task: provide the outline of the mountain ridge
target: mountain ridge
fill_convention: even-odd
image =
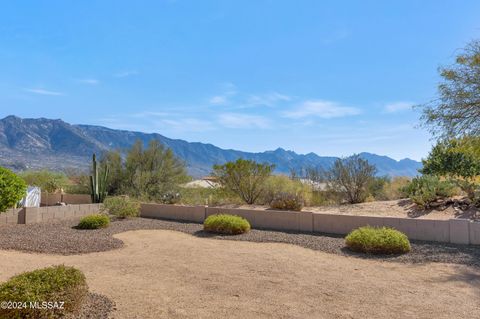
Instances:
[[[218,164],[242,158],[275,164],[277,173],[289,173],[291,169],[298,170],[308,167],[330,167],[338,157],[330,156],[320,156],[312,152],[305,154],[300,154],[280,147],[276,149],[262,152],[247,152],[231,149],[223,149],[209,143],[193,142],[169,138],[157,133],[146,133],[124,130],[118,130],[96,125],[70,124],[60,119],[34,118],[22,118],[11,115],[0,120],[0,165],[8,166],[16,170],[45,168],[52,169],[65,169],[71,167],[76,167],[87,170],[89,163],[88,159],[92,153],[100,153],[114,149],[124,150],[130,147],[135,141],[140,140],[145,144],[154,138],[173,151],[175,155],[184,160],[191,175],[197,177],[208,175],[213,164]],[[362,151],[359,155],[377,167],[377,175],[400,176],[415,176],[422,163],[406,158],[398,161],[388,157]]]

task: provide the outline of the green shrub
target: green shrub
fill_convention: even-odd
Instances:
[[[120,218],[138,217],[140,213],[140,205],[137,201],[133,200],[126,196],[118,196],[116,197],[112,197],[106,198],[103,204],[103,211],[107,211],[111,214],[116,216]]]
[[[51,171],[47,170],[42,170],[38,171],[26,171],[21,173],[20,175],[25,181],[29,185],[40,187],[44,191],[51,193],[55,192],[66,187],[69,183],[68,177],[64,173]]]
[[[302,198],[305,204],[310,202],[312,197],[312,191],[311,186],[304,184],[298,180],[291,180],[288,176],[282,175],[275,175],[269,177],[266,181],[264,186],[265,190],[259,202],[265,205],[269,205],[274,199],[278,195],[283,193],[296,194]]]
[[[349,233],[346,237],[346,244],[349,249],[356,251],[374,254],[399,254],[409,252],[411,249],[410,243],[408,237],[404,234],[392,228],[382,227],[381,228],[377,227],[365,226],[367,227],[361,227]]]
[[[424,175],[422,176],[413,178],[411,182],[406,185],[402,190],[413,202],[420,206],[427,208],[434,202],[439,199],[453,196],[455,193],[455,186],[452,182],[445,180],[441,180],[436,176]]]
[[[24,273],[11,278],[6,282],[0,285],[0,302],[26,302],[28,306],[23,309],[0,309],[0,318],[8,319],[33,318],[62,318],[68,314],[77,313],[80,309],[88,291],[88,288],[85,277],[82,272],[72,267],[68,267],[62,265],[46,268]],[[40,306],[44,302],[56,302],[60,307],[60,303],[64,301],[63,309],[37,309],[28,307],[30,302],[38,302]]]
[[[181,196],[180,203],[187,205],[204,205],[217,206],[229,204],[238,204],[240,205],[244,203],[242,199],[239,196],[223,187],[205,188],[197,187],[191,188],[183,187],[180,191]]]
[[[212,215],[206,218],[204,222],[204,230],[210,232],[233,235],[236,234],[241,234],[250,231],[250,225],[248,221],[240,216],[224,214],[218,214],[216,215]]]
[[[27,186],[23,179],[19,177],[11,171],[6,168],[0,167],[0,212],[4,212],[6,209],[14,207],[26,194]]]
[[[276,195],[270,204],[270,207],[274,209],[284,210],[288,210],[301,211],[303,207],[304,203],[303,199],[300,195],[288,193],[280,193]]]
[[[109,226],[110,220],[108,216],[104,214],[95,214],[93,215],[89,215],[82,218],[79,223],[77,227],[77,228],[82,229],[92,229],[105,228]]]

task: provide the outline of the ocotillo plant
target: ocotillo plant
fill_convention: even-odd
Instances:
[[[105,166],[105,170],[99,175],[96,158],[96,154],[93,154],[92,165],[92,174],[90,177],[90,183],[91,195],[92,203],[102,203],[107,195],[106,186],[107,188],[107,181],[109,169],[107,165]]]

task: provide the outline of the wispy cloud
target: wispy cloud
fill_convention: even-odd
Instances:
[[[39,88],[26,88],[24,89],[27,93],[28,92],[41,95],[56,96],[61,96],[65,95],[64,93],[60,92],[47,90]]]
[[[79,83],[91,85],[96,85],[100,83],[100,81],[96,79],[91,78],[88,78],[84,79],[79,79],[77,80]]]
[[[209,103],[215,105],[224,105],[228,102],[228,98],[225,96],[219,95],[217,96],[213,96],[213,97],[209,99]]]
[[[127,70],[125,71],[121,71],[117,73],[116,73],[112,76],[119,78],[123,78],[132,76],[137,75],[140,73],[136,70]]]
[[[266,118],[262,116],[246,114],[238,113],[226,113],[218,115],[218,120],[219,124],[225,127],[230,128],[258,128],[265,129],[270,127],[271,125],[270,121]]]
[[[310,100],[304,102],[299,106],[292,110],[283,112],[282,115],[287,118],[297,119],[309,117],[315,117],[327,119],[356,115],[361,113],[360,109],[354,107],[344,106],[332,101],[316,100]]]
[[[276,105],[277,103],[281,102],[290,101],[291,97],[286,95],[275,92],[259,95],[250,95],[247,99],[246,103],[251,106],[265,106],[272,107]]]
[[[395,113],[408,110],[411,110],[413,106],[416,103],[410,102],[400,101],[398,102],[390,103],[385,105],[384,110],[387,113]]]
[[[230,103],[230,98],[236,95],[237,94],[237,90],[236,86],[232,83],[230,82],[226,82],[221,85],[222,89],[223,92],[221,94],[217,95],[214,96],[209,99],[209,103],[213,105],[226,105]]]

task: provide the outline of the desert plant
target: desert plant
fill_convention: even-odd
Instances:
[[[228,190],[223,187],[205,188],[198,187],[192,188],[186,188],[184,187],[180,189],[180,203],[188,205],[206,205],[215,206],[229,204],[242,204],[243,202],[239,196]]]
[[[92,162],[92,169],[93,175],[90,176],[90,184],[92,203],[102,203],[107,196],[107,192],[106,187],[107,187],[108,171],[109,171],[107,165],[104,170],[99,175],[99,168],[97,165],[96,155],[93,153]]]
[[[301,211],[303,207],[304,203],[304,201],[301,195],[297,194],[289,193],[279,193],[274,196],[274,197],[270,204],[270,207],[274,209],[284,210],[288,210]]]
[[[6,209],[14,207],[26,194],[27,186],[24,180],[11,171],[5,168],[0,167],[0,212],[4,212]]]
[[[85,277],[81,271],[71,267],[60,265],[32,271],[21,274],[11,278],[6,282],[0,285],[0,302],[19,302],[28,304],[35,302],[40,306],[50,303],[52,307],[46,307],[39,309],[27,306],[20,309],[6,309],[9,307],[2,307],[0,310],[0,317],[5,319],[34,318],[38,319],[49,318],[63,318],[69,314],[73,314],[79,311],[88,292],[88,288]],[[58,308],[63,304],[63,309]],[[56,303],[57,308],[53,307]]]
[[[345,200],[351,204],[364,202],[368,195],[368,186],[375,176],[376,170],[375,166],[369,164],[367,160],[363,159],[358,155],[354,155],[350,157],[336,160],[332,168],[325,173],[327,183],[329,188],[334,190],[339,193],[343,194]]]
[[[269,205],[276,196],[277,194],[286,193],[292,194],[296,194],[302,198],[305,204],[310,202],[311,197],[312,193],[312,187],[307,184],[302,183],[300,180],[293,180],[288,177],[284,175],[272,175],[265,181],[264,188],[265,189],[262,195],[259,199],[258,202],[265,205]]]
[[[115,197],[109,197],[105,199],[102,210],[107,212],[117,217],[122,218],[134,217],[138,217],[140,213],[140,203],[136,201],[131,199],[127,196],[119,196]]]
[[[274,165],[266,164],[261,164],[251,160],[238,159],[236,162],[228,162],[222,165],[214,165],[213,170],[213,175],[217,177],[222,186],[237,194],[248,204],[254,204],[257,200],[265,191],[265,183],[267,179],[271,174],[274,168]]]
[[[41,170],[39,171],[26,171],[19,174],[19,176],[23,178],[28,185],[40,187],[42,191],[45,191],[51,193],[55,192],[64,188],[68,185],[69,182],[67,177],[64,173],[45,170]]]
[[[211,215],[205,219],[204,224],[204,230],[209,232],[232,235],[244,233],[250,231],[250,225],[248,221],[240,216],[224,214],[217,214],[215,215]]]
[[[165,192],[160,198],[160,202],[164,204],[175,204],[179,203],[181,199],[181,195],[180,192]]]
[[[89,215],[82,218],[79,223],[77,227],[77,228],[82,229],[92,229],[105,228],[109,226],[110,220],[108,216],[104,214],[92,214],[94,215]]]
[[[166,194],[171,193],[175,194],[179,192],[179,186],[190,179],[187,175],[185,165],[180,159],[176,157],[171,149],[164,147],[158,140],[151,140],[147,148],[145,150],[142,141],[137,141],[128,152],[126,158],[123,184],[123,188],[128,195],[150,201],[162,201],[162,197]]]
[[[412,180],[408,177],[397,176],[392,178],[389,182],[384,185],[384,193],[387,200],[392,200],[404,198],[405,196],[404,192],[401,190]]]
[[[406,185],[402,190],[406,196],[407,196],[415,203],[420,206],[425,208],[429,208],[432,203],[438,200],[453,196],[454,194],[455,185],[451,182],[447,180],[442,180],[436,176],[425,175],[413,178],[411,182]]]
[[[444,67],[439,68],[440,76],[444,79],[438,86],[438,98],[434,98],[429,103],[422,105],[416,107],[422,108],[423,114],[422,119],[424,124],[437,136],[441,138],[460,137],[467,135],[480,136],[480,114],[479,110],[480,100],[480,61],[480,40],[476,39],[471,42],[462,50],[458,52],[454,64]]]
[[[411,250],[409,239],[405,234],[392,228],[384,227],[377,227],[365,226],[354,230],[347,235],[345,239],[348,248],[354,251],[375,254],[400,254],[408,252]]]

